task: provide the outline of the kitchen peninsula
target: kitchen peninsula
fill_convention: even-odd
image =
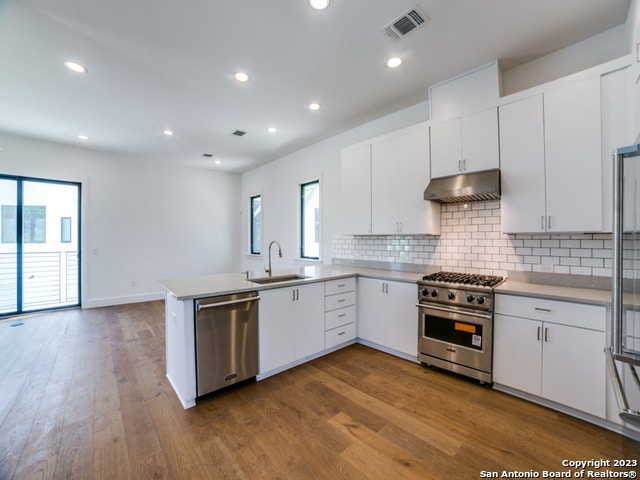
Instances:
[[[259,329],[260,369],[257,378],[259,380],[355,342],[356,334],[356,277],[363,276],[379,281],[384,295],[399,303],[394,306],[411,312],[407,317],[415,323],[418,319],[415,314],[416,282],[424,274],[392,270],[383,270],[337,265],[322,265],[275,271],[272,278],[294,275],[302,278],[266,283],[255,283],[270,278],[261,272],[218,274],[159,280],[166,291],[165,305],[167,377],[185,409],[195,406],[196,388],[195,332],[194,327],[195,314],[194,303],[196,299],[229,294],[257,291],[261,294]],[[417,324],[396,325],[399,331],[389,343],[389,352],[417,362],[416,341]],[[282,313],[281,304],[295,302],[298,308],[304,308],[304,315]],[[305,328],[295,338],[295,323],[289,329],[286,324],[304,318]],[[295,347],[297,342],[297,347],[289,357],[283,355],[282,349]]]

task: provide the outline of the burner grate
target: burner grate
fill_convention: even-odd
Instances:
[[[489,275],[471,274],[441,271],[436,273],[424,276],[423,281],[466,285],[486,287],[493,287],[503,282],[505,277]]]

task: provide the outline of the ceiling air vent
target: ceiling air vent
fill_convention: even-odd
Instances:
[[[232,134],[235,136],[239,136],[240,137],[246,134],[246,132],[244,131],[239,130],[235,130]]]
[[[392,38],[399,39],[415,29],[429,21],[428,17],[419,10],[417,6],[409,10],[382,28],[381,31],[383,32]]]

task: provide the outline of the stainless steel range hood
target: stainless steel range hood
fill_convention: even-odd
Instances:
[[[500,169],[484,171],[432,179],[424,192],[424,199],[441,203],[464,203],[478,201],[494,200],[500,198]]]

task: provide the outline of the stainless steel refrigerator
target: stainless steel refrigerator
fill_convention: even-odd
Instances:
[[[607,358],[621,419],[628,425],[640,429],[640,381],[638,373],[640,366],[640,144],[617,149],[614,158],[614,207],[613,230],[612,314],[611,345]]]

